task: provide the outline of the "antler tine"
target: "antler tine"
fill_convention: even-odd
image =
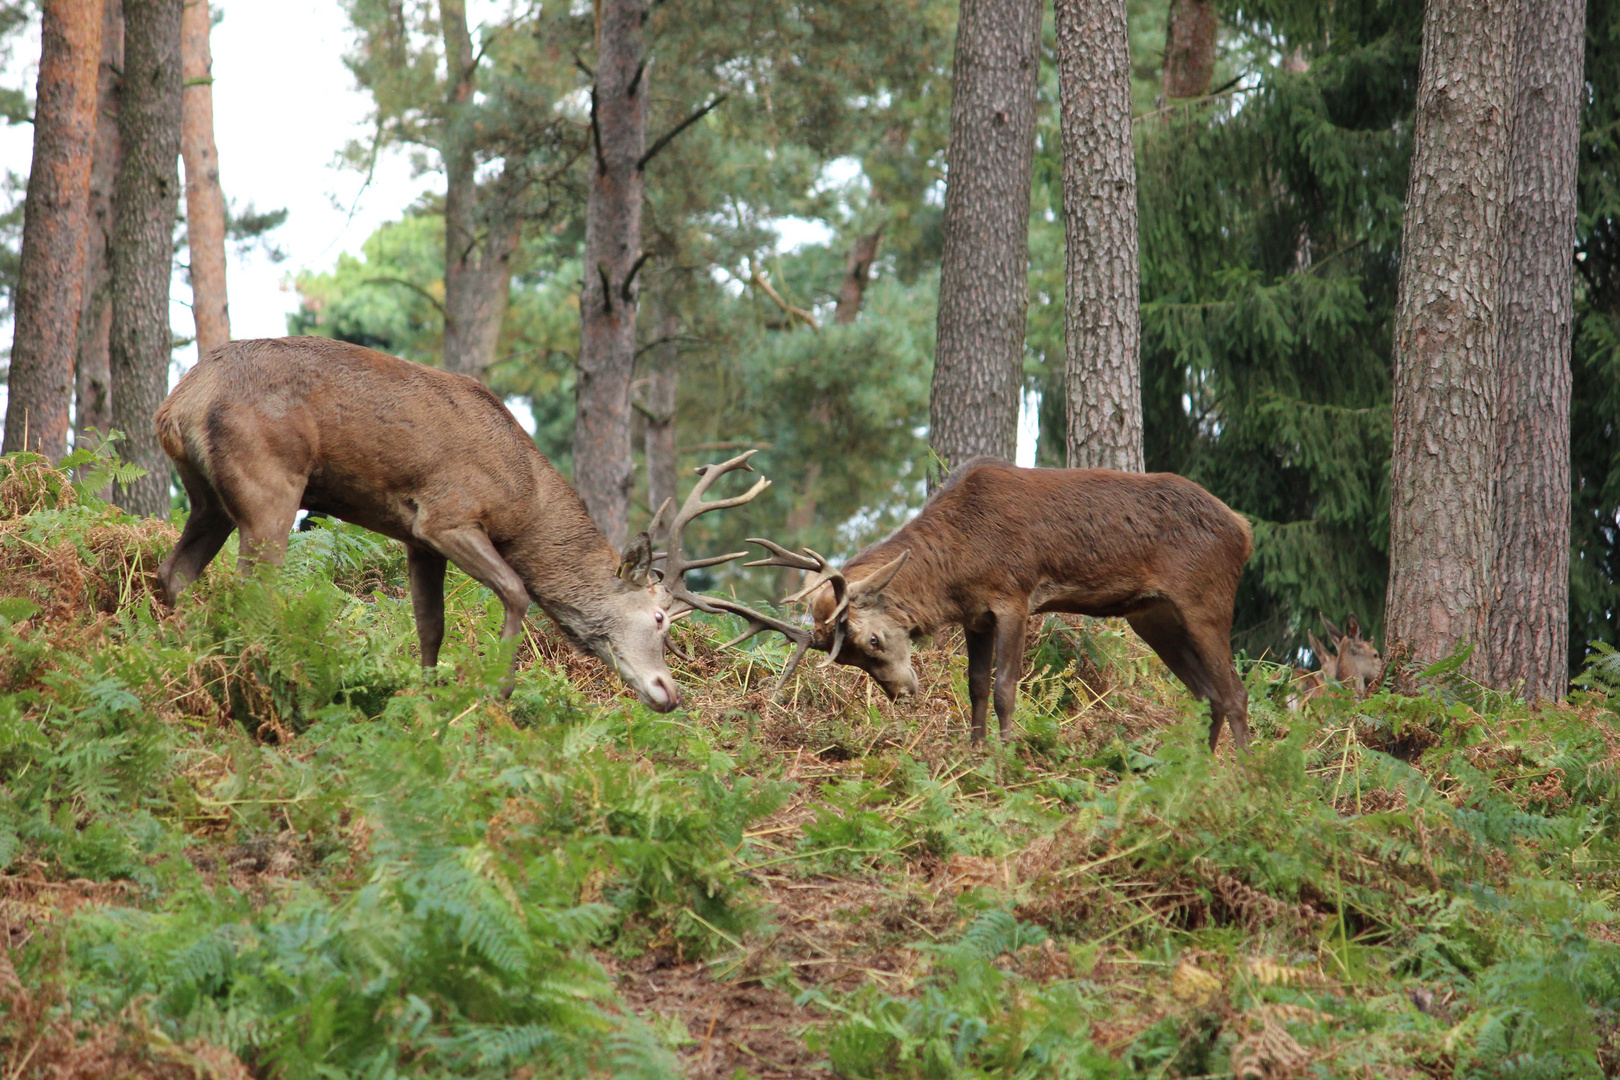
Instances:
[[[804,588],[784,598],[783,603],[799,602],[824,585],[831,585],[836,599],[835,609],[829,619],[836,621],[848,608],[847,584],[841,571],[834,567],[822,555],[807,547],[803,549],[804,555],[794,553],[769,540],[762,538],[748,538],[748,542],[759,544],[773,553],[770,557],[749,562],[744,566],[777,566],[819,573],[821,577],[806,584]]]
[[[773,552],[772,556],[743,564],[748,567],[763,566],[776,566],[813,571],[822,569],[821,563],[790,551],[770,540],[751,536],[746,542],[757,544]]]
[[[689,561],[684,556],[683,541],[684,527],[703,513],[748,503],[769,485],[769,480],[762,477],[744,494],[726,499],[707,501],[702,497],[720,476],[735,470],[753,471],[748,461],[758,450],[750,450],[726,462],[701,466],[697,470],[699,477],[670,526],[665,557],[665,584],[674,600],[705,612],[716,613],[716,608],[687,589],[684,576],[687,571],[716,565],[745,556],[747,551]]]
[[[744,632],[721,646],[730,648],[765,630],[780,632],[797,646],[771,694],[774,701],[780,694],[813,640],[812,630],[769,616],[727,598],[695,595],[686,586],[684,575],[689,570],[716,565],[746,556],[746,551],[688,561],[684,554],[683,535],[685,526],[702,514],[750,502],[771,483],[762,476],[745,494],[725,499],[705,500],[704,495],[719,477],[734,470],[754,471],[748,461],[758,451],[750,450],[723,463],[704,465],[697,470],[699,477],[670,526],[665,557],[665,585],[671,596],[671,618],[695,609],[714,614],[725,612],[741,616],[748,624]],[[787,559],[791,562],[758,561],[746,565],[783,565],[826,572],[831,569],[822,558],[809,551],[809,558],[798,556],[766,540],[750,540],[770,549],[778,559]],[[840,599],[843,594],[841,574],[838,578]]]

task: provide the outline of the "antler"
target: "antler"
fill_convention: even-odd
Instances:
[[[703,496],[719,477],[733,470],[753,471],[748,459],[758,451],[750,450],[722,464],[701,466],[697,471],[700,476],[670,527],[665,565],[665,584],[672,597],[670,612],[672,620],[694,609],[713,614],[725,612],[737,615],[748,621],[748,629],[721,647],[731,647],[754,635],[767,630],[777,631],[798,645],[770,696],[776,697],[785,686],[812,640],[812,634],[804,628],[772,617],[725,598],[695,594],[688,589],[684,575],[689,570],[721,564],[745,556],[746,551],[689,561],[684,554],[683,532],[687,524],[704,513],[748,503],[770,485],[770,480],[761,477],[745,494],[727,499],[704,500]],[[666,502],[655,517],[655,522],[661,520],[670,502]]]
[[[751,537],[748,542],[760,545],[773,553],[769,557],[749,562],[745,566],[777,566],[813,572],[822,575],[819,580],[813,579],[798,591],[784,598],[783,603],[801,602],[824,585],[829,585],[834,589],[835,607],[828,621],[834,625],[834,638],[828,657],[821,666],[828,667],[834,662],[842,646],[844,638],[844,616],[849,604],[847,583],[841,571],[831,566],[823,556],[808,547],[803,549],[804,555],[796,554],[767,539]]]

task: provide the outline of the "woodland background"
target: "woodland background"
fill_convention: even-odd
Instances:
[[[655,6],[646,33],[652,90],[648,142],[719,101],[651,158],[646,175],[636,446],[673,444],[682,471],[734,446],[755,446],[774,487],[715,541],[762,533],[844,558],[900,521],[923,500],[956,4],[715,3]],[[1140,235],[1143,418],[1147,468],[1187,474],[1256,522],[1256,550],[1240,594],[1234,643],[1253,656],[1294,654],[1317,613],[1354,613],[1378,637],[1388,574],[1391,341],[1423,12],[1417,0],[1324,5],[1293,0],[1222,4],[1209,96],[1164,104],[1166,2],[1133,0],[1128,6]],[[529,403],[540,447],[570,476],[590,119],[588,66],[594,19],[589,6],[515,5],[506,21],[472,31],[484,58],[472,102],[450,117],[439,4],[349,0],[355,36],[346,62],[375,103],[376,137],[347,151],[362,173],[384,146],[408,147],[426,172],[461,154],[476,174],[478,228],[510,228],[512,285],[486,377],[498,393]],[[1619,246],[1614,238],[1619,13],[1611,0],[1588,3],[1573,366],[1570,666],[1576,671],[1591,641],[1620,642],[1620,495]],[[445,355],[445,202],[426,196],[329,268],[297,274],[300,308],[288,332],[327,334],[434,364]],[[1054,35],[1046,12],[1029,240],[1025,391],[1040,401],[1039,465],[1063,465],[1063,228]],[[25,178],[12,166],[0,240],[0,291],[14,282]],[[787,217],[826,227],[832,238],[785,249],[775,225]],[[16,41],[33,5],[0,4],[0,40]],[[3,104],[12,123],[29,117],[28,87],[7,88]],[[638,459],[637,506],[668,487]],[[274,211],[231,223],[238,239],[274,228]],[[783,583],[738,581],[736,587],[757,596]],[[870,262],[871,284],[856,283],[851,268]],[[175,257],[187,259],[179,222]]]

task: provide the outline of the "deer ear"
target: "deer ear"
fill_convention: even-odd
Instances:
[[[639,533],[631,540],[623,554],[617,575],[621,580],[636,586],[645,586],[650,583],[653,558],[652,540],[649,533],[644,531]]]
[[[1345,626],[1345,635],[1352,639],[1361,639],[1361,631],[1358,618],[1354,613],[1348,615]]]
[[[1336,646],[1340,638],[1344,636],[1323,614],[1319,612],[1319,616],[1329,636],[1331,642]]]
[[[900,555],[868,577],[849,585],[848,594],[851,601],[870,601],[876,598],[891,581],[908,559],[910,553],[908,549],[902,551]]]

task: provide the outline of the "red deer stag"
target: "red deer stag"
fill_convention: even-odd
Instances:
[[[622,558],[589,519],[581,501],[495,395],[475,380],[318,336],[232,342],[208,355],[185,375],[155,415],[156,430],[191,499],[191,513],[177,546],[158,569],[165,601],[172,606],[179,591],[198,577],[234,529],[241,531],[239,568],[283,560],[296,514],[300,507],[329,514],[404,542],[422,665],[435,667],[444,633],[443,588],[448,560],[493,591],[505,607],[502,640],[514,637],[531,602],[538,604],[574,643],[610,664],[648,707],[667,712],[679,705],[679,694],[664,659],[669,622],[692,607],[703,607],[678,581],[673,592],[655,578],[649,534],[637,534]],[[746,458],[706,468],[678,524],[699,513],[748,501],[768,484],[762,478],[746,496],[706,504],[700,497],[718,475],[746,464]]]
[[[867,670],[891,698],[913,695],[918,687],[910,656],[911,640],[947,623],[959,623],[966,634],[973,739],[983,740],[994,667],[994,703],[1003,737],[1008,734],[1022,665],[1027,616],[1047,611],[1124,617],[1194,694],[1211,702],[1210,747],[1228,720],[1240,749],[1248,743],[1246,688],[1233,667],[1230,640],[1234,596],[1253,542],[1247,522],[1200,486],[1179,476],[1094,470],[1027,469],[990,459],[975,459],[958,468],[912,521],[838,570],[812,551],[801,557],[765,540],[755,540],[774,554],[748,565],[784,565],[815,571],[806,588],[788,600],[808,599],[815,625],[794,638],[801,645],[831,652],[830,660]]]

